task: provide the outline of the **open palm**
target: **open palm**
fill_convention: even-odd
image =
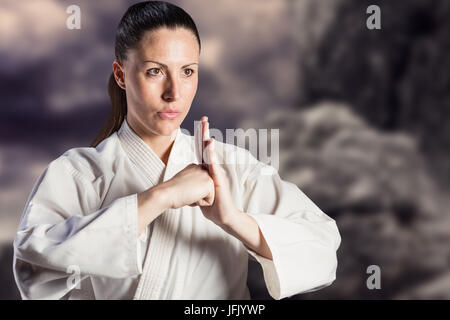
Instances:
[[[203,155],[204,165],[208,167],[210,175],[214,182],[214,188],[215,192],[213,205],[209,206],[200,206],[201,210],[205,217],[220,226],[225,224],[231,216],[237,212],[237,211],[234,205],[230,189],[229,181],[225,171],[221,165],[219,164],[215,148],[215,142],[214,138],[210,138],[208,117],[204,116],[201,123],[202,127],[202,139],[204,143],[204,150]]]

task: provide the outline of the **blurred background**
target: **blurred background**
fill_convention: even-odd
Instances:
[[[211,128],[272,128],[280,130],[280,155],[279,172],[282,178],[296,183],[320,208],[337,222],[342,238],[338,254],[337,280],[330,286],[318,291],[294,296],[289,299],[450,299],[450,90],[450,0],[398,0],[394,1],[334,0],[214,0],[172,1],[187,11],[197,24],[202,42],[198,91],[190,112],[181,126],[193,132],[193,122],[205,114],[209,116]],[[20,299],[12,273],[12,242],[27,198],[36,180],[50,162],[70,148],[89,146],[108,117],[109,105],[106,84],[112,69],[115,28],[126,9],[136,1],[115,0],[111,1],[1,0],[0,6],[0,299]],[[250,260],[248,283],[253,299],[269,299],[259,264]],[[69,30],[66,26],[67,6],[75,4],[81,7],[81,30]],[[381,30],[368,30],[366,8],[374,3],[381,8]],[[369,265],[379,265],[381,272],[381,289],[368,289],[366,283]]]

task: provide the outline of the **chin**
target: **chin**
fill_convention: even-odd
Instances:
[[[159,134],[165,136],[171,136],[174,131],[175,130],[179,127],[179,123],[174,121],[167,120],[166,120],[161,123],[160,124],[158,127]],[[168,122],[170,121],[170,123],[165,123],[163,122]]]

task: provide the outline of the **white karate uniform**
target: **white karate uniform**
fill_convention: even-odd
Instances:
[[[236,207],[255,218],[273,255],[273,261],[263,257],[248,248],[239,240],[204,217],[199,207],[186,206],[165,211],[139,235],[137,231],[137,194],[161,182],[171,178],[190,163],[199,163],[196,156],[194,137],[179,128],[166,166],[154,152],[129,126],[126,119],[119,130],[104,140],[95,148],[73,148],[52,161],[36,182],[26,204],[14,242],[14,277],[23,299],[251,299],[247,285],[248,258],[255,259],[261,264],[268,292],[276,300],[304,292],[315,291],[331,284],[336,278],[337,258],[336,253],[341,241],[336,222],[324,213],[294,184],[281,179],[276,169],[257,160],[247,149],[216,141],[216,154],[229,179],[232,196]]]

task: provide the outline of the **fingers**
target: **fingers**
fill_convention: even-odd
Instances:
[[[202,200],[200,200],[197,202],[198,206],[210,206],[212,205],[212,201],[210,200],[200,199]]]
[[[203,154],[203,144],[202,140],[203,136],[203,122],[202,122],[197,125],[197,126],[194,133],[195,146],[195,150],[196,156],[198,163],[202,163],[203,162],[202,158]]]
[[[197,204],[200,206],[212,206],[214,203],[214,194],[211,194],[206,197],[197,201]]]
[[[226,174],[224,170],[219,164],[218,158],[215,149],[215,140],[214,138],[210,138],[207,148],[207,152],[209,159],[208,167],[210,176],[211,176],[214,182],[214,184],[215,188],[219,187],[223,185],[224,186],[227,184],[226,179]]]
[[[210,137],[209,128],[209,122],[206,120],[209,119],[205,116],[203,117],[202,118],[202,163],[207,163],[207,161],[205,151],[207,143]]]
[[[205,204],[203,205],[212,205],[214,202],[215,195],[214,190],[213,191],[209,193],[206,197],[201,200],[203,200]]]
[[[209,138],[209,130],[208,117],[204,115],[201,119],[201,123],[197,125],[196,130],[195,128],[194,132],[196,151],[196,156],[199,164],[200,163],[205,163],[204,158],[204,150],[205,146],[204,139],[205,136],[207,133]]]
[[[208,121],[204,121],[202,122],[203,128],[203,133],[202,137],[204,142],[208,140],[209,140],[209,123]]]
[[[214,178],[217,176],[216,161],[217,160],[215,152],[215,142],[214,138],[210,138],[208,142],[206,153],[207,155],[207,162],[209,171],[212,177]]]
[[[189,205],[189,206],[193,207],[198,206],[212,206],[214,202],[214,196],[212,195],[208,195],[208,196],[202,199],[201,199],[194,203]]]

